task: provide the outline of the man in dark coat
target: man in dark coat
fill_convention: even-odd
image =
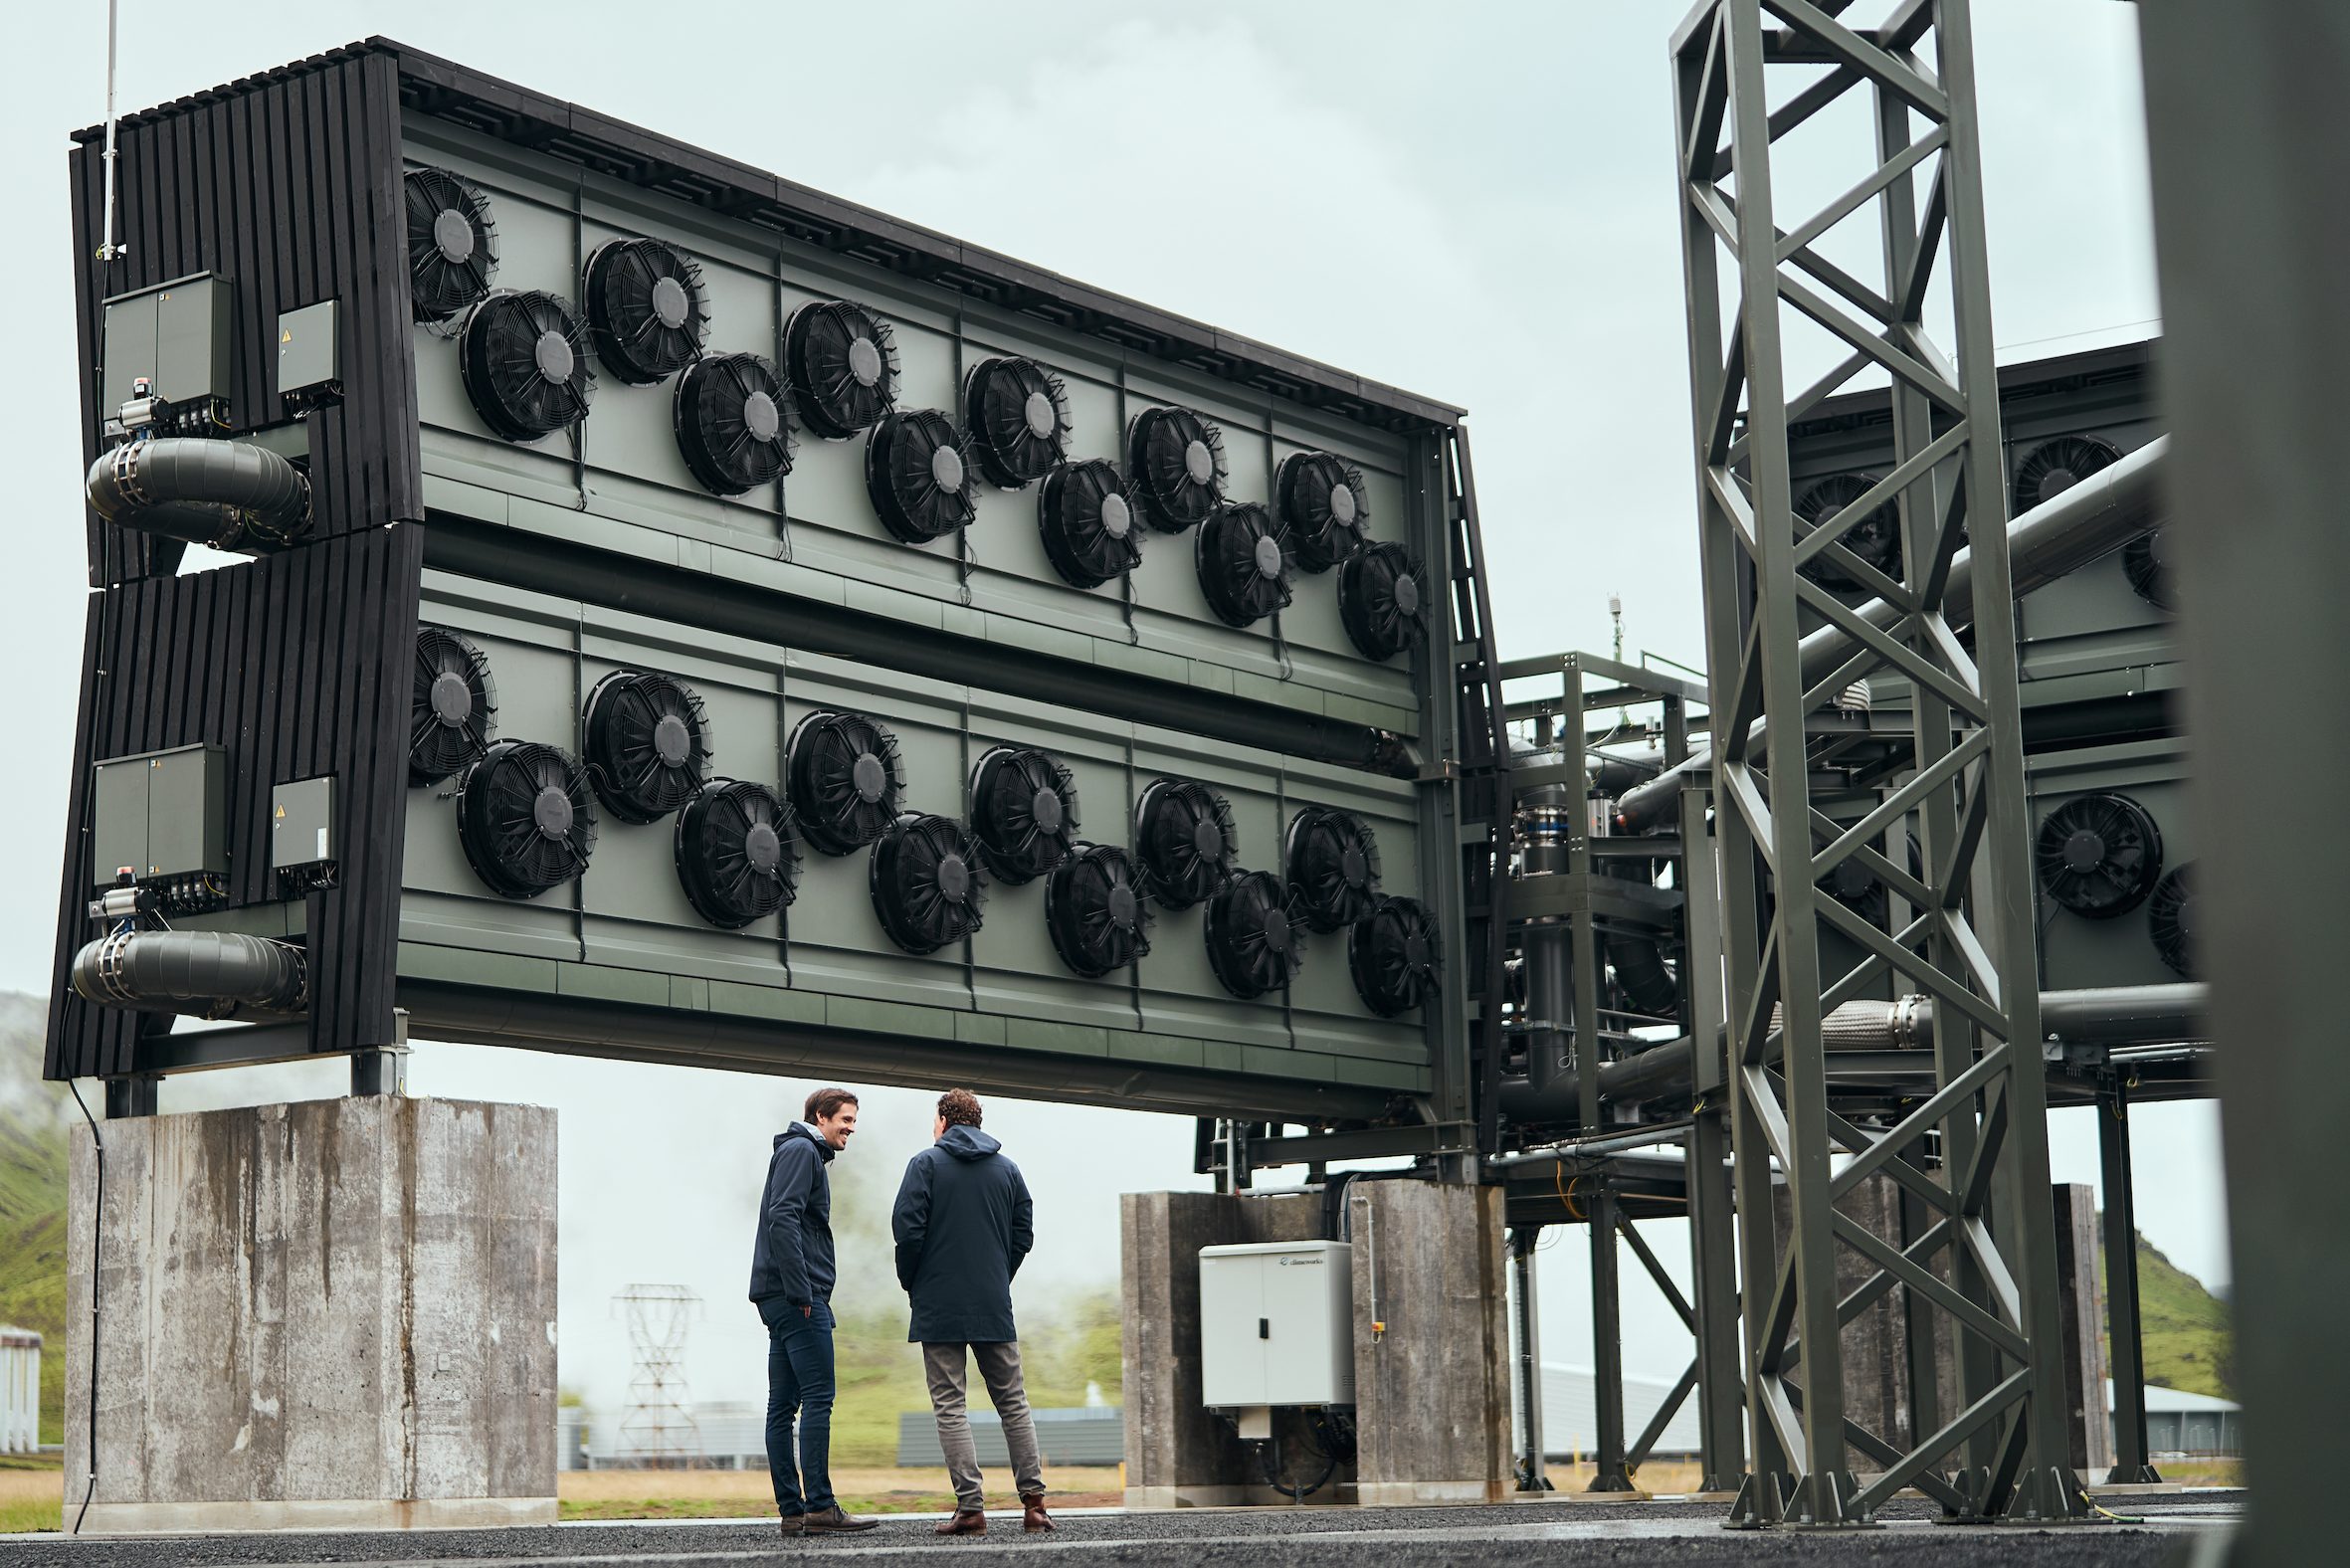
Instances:
[[[940,1096],[931,1145],[909,1161],[892,1216],[898,1276],[911,1301],[909,1340],[921,1343],[938,1433],[957,1499],[957,1512],[936,1531],[950,1535],[986,1533],[982,1478],[966,1411],[966,1357],[976,1361],[1002,1425],[1028,1531],[1056,1528],[1046,1511],[1040,1452],[1023,1384],[1010,1292],[1011,1281],[1033,1244],[1033,1200],[1016,1165],[1000,1153],[1001,1143],[981,1130],[982,1106],[971,1092],[957,1088]]]
[[[775,1138],[755,1237],[749,1295],[769,1332],[767,1450],[782,1530],[787,1535],[872,1529],[877,1521],[852,1519],[838,1504],[829,1481],[829,1432],[835,1395],[834,1320],[829,1298],[837,1280],[827,1167],[857,1127],[858,1098],[845,1088],[829,1087],[812,1092],[805,1103],[805,1123],[795,1122]],[[798,1465],[794,1467],[794,1416],[798,1418]]]

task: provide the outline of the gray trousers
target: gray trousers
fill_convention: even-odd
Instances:
[[[1024,1388],[1017,1343],[922,1343],[926,1377],[943,1453],[960,1511],[974,1511],[983,1507],[982,1475],[966,1409],[966,1352],[976,1361],[992,1404],[1000,1416],[1018,1492],[1024,1497],[1042,1494],[1044,1487],[1040,1451]]]

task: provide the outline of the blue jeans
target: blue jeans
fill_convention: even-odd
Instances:
[[[755,1302],[771,1337],[768,1360],[769,1400],[766,1426],[766,1446],[777,1505],[785,1517],[832,1508],[836,1501],[829,1481],[829,1435],[836,1390],[833,1336],[836,1321],[828,1302],[819,1299],[808,1314],[778,1298]],[[795,1416],[799,1431],[798,1465],[794,1466],[793,1443]]]

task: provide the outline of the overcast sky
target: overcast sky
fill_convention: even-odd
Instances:
[[[1445,7],[1379,3],[1125,8],[1035,0],[1021,7],[563,3],[559,5],[246,1],[229,12],[125,0],[118,95],[129,110],[378,32],[1069,275],[1469,409],[1504,656],[1607,646],[1609,593],[1625,597],[1629,646],[1695,663],[1700,652],[1680,278],[1665,41],[1683,2]],[[84,592],[64,151],[67,131],[103,117],[104,6],[80,0],[14,22],[21,71],[0,102],[0,181],[11,241],[0,249],[0,296],[15,302],[0,416],[15,534],[1,644],[12,670],[13,766],[0,786],[0,986],[47,986]],[[563,1377],[609,1400],[626,1385],[626,1339],[606,1303],[630,1279],[684,1281],[710,1301],[689,1365],[697,1398],[754,1396],[761,1337],[741,1298],[749,1218],[768,1139],[808,1085],[466,1048],[423,1047],[412,1078],[420,1092],[552,1103],[561,1109]],[[1976,0],[1995,327],[2006,360],[2141,337],[2158,330],[2133,7],[2106,0]],[[1039,1189],[1044,1241],[1024,1300],[1115,1275],[1115,1193],[1189,1183],[1190,1123],[1118,1110],[1003,1105],[992,1116]],[[2140,1112],[2140,1225],[2183,1266],[2216,1284],[2228,1276],[2215,1114],[2191,1105]],[[1546,1357],[1587,1363],[1579,1230],[1544,1255]],[[853,1159],[891,1175],[927,1127],[915,1095],[877,1094]],[[324,1064],[292,1079],[254,1075],[165,1087],[166,1106],[337,1091]],[[1687,1346],[1656,1297],[1636,1294],[1627,1368],[1671,1377]],[[2058,1180],[2095,1180],[2095,1137],[2086,1113],[2062,1113],[2052,1138]],[[1789,173],[1826,196],[1851,174],[1825,161]],[[1659,1228],[1659,1250],[1679,1256],[1677,1227]]]

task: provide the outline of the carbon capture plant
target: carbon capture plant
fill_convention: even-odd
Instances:
[[[404,1095],[408,1038],[1084,1101],[1193,1116],[1206,1192],[1129,1194],[1122,1210],[1128,1503],[1494,1501],[1547,1489],[1531,1251],[1545,1227],[1582,1225],[1590,1243],[1599,1495],[1637,1496],[1637,1467],[1684,1402],[1697,1408],[1705,1485],[1734,1527],[1863,1527],[1907,1489],[1956,1522],[2083,1520],[2092,1485],[2154,1483],[2142,1408],[2128,1139],[2132,1104],[2215,1092],[2200,846],[2187,757],[2161,344],[1995,365],[1967,1],[1704,0],[1671,38],[1707,670],[1575,653],[1501,661],[1464,411],[1120,298],[387,40],[373,39],[83,131],[72,157],[91,592],[46,1073],[103,1079],[106,1117],[76,1140],[69,1402],[70,1522],[121,1530],[551,1520],[555,1466],[553,1115]],[[1625,1425],[1617,1292],[1627,1252],[1690,1327],[1690,1367],[1642,1434]],[[158,1115],[172,1074],[346,1055],[348,1099]],[[1819,211],[1774,207],[1773,150],[1792,137],[1858,134],[1868,173]],[[2101,1106],[2105,1229],[2050,1181],[2047,1114]],[[2093,1289],[2103,1246],[2118,1447],[2104,1448]],[[1790,385],[1781,336],[1798,320],[1838,344],[1832,370]],[[1859,277],[1818,248],[1848,220],[1878,235],[1882,266]],[[1688,1295],[1640,1225],[1688,1218]],[[239,559],[183,571],[190,544]]]

